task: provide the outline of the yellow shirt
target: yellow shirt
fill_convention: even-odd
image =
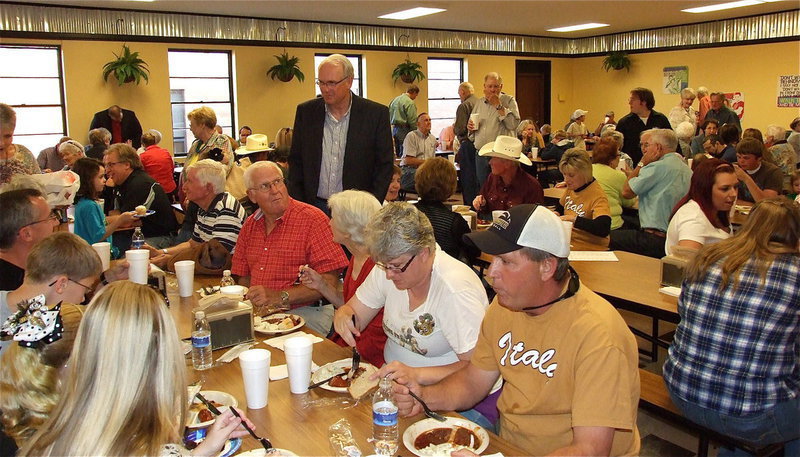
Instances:
[[[481,369],[500,372],[505,382],[498,404],[501,436],[533,455],[544,455],[572,443],[572,426],[599,426],[616,428],[611,451],[612,456],[638,455],[640,443],[636,420],[640,388],[638,365],[638,350],[634,337],[618,312],[609,303],[581,284],[575,296],[556,303],[542,315],[534,316],[505,309],[495,299],[487,311],[471,362]]]

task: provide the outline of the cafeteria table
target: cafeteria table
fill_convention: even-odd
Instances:
[[[225,364],[217,364],[207,371],[194,371],[191,366],[191,360],[187,358],[188,382],[201,381],[203,390],[217,390],[227,392],[237,399],[239,406],[256,426],[255,430],[258,435],[268,438],[275,447],[289,450],[302,456],[332,455],[328,437],[328,427],[343,418],[349,421],[354,438],[363,455],[374,454],[373,446],[367,440],[372,437],[371,396],[365,397],[354,406],[347,408],[338,405],[322,407],[303,407],[307,401],[328,398],[334,399],[342,395],[317,388],[306,394],[295,395],[290,393],[288,379],[269,381],[268,402],[267,407],[256,410],[247,410],[242,377],[238,360]],[[175,319],[180,338],[190,336],[193,320],[192,311],[198,304],[198,295],[184,299],[178,296],[176,279],[173,274],[167,274],[167,282],[171,313]],[[333,361],[350,357],[350,350],[323,338],[322,342],[313,345],[313,361],[320,366]],[[490,433],[490,441],[485,454],[500,452],[507,456],[526,455],[527,453],[494,434]],[[256,348],[266,348],[272,353],[271,366],[285,364],[284,352],[262,343],[270,337],[256,333]],[[412,417],[399,419],[400,444],[397,455],[407,456],[411,454],[402,443],[403,433],[408,426],[426,417],[420,415]],[[194,288],[218,284],[219,278],[196,276]],[[259,443],[247,435],[243,440],[242,450],[259,449]],[[215,360],[224,353],[224,349],[213,352]],[[314,333],[310,329],[303,327],[303,332]],[[458,416],[451,412],[446,415]]]
[[[659,292],[661,275],[660,260],[653,258],[623,251],[612,251],[620,261],[575,261],[569,262],[579,275],[582,283],[606,299],[616,307],[644,315],[652,319],[652,327],[649,334],[631,327],[633,333],[651,343],[651,350],[640,350],[645,354],[650,356],[653,361],[658,360],[658,346],[668,347],[668,344],[659,338],[659,321],[678,323],[680,319],[677,309],[677,298]]]

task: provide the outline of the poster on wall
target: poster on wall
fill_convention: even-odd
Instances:
[[[741,120],[743,118],[744,110],[744,95],[740,92],[732,92],[728,93],[724,93],[725,97],[725,105],[734,111]]]
[[[678,94],[684,88],[688,87],[688,66],[676,66],[672,67],[663,67],[663,93],[668,94]]]
[[[800,107],[800,75],[784,75],[782,76],[778,76],[778,86],[777,107]]]

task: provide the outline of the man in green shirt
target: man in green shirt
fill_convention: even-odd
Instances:
[[[419,86],[411,84],[406,91],[393,99],[389,106],[390,121],[392,125],[392,133],[395,145],[395,152],[398,157],[402,157],[403,143],[407,134],[415,128],[417,120],[417,110],[414,101],[417,97],[419,93]]]

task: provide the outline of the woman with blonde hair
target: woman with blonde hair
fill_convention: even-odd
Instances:
[[[688,87],[680,90],[680,103],[672,108],[668,116],[671,127],[674,131],[683,122],[690,122],[693,128],[692,131],[693,134],[697,126],[698,118],[698,111],[693,108],[692,105],[697,96],[694,90]]]
[[[561,220],[573,223],[572,238],[576,240],[606,249],[609,244],[609,236],[611,228],[611,216],[608,199],[600,184],[593,176],[593,170],[591,160],[584,149],[574,148],[565,152],[559,164],[559,169],[564,176],[565,181],[557,185],[557,187],[567,187],[566,191],[559,201],[556,210],[562,214]]]
[[[185,364],[175,324],[161,296],[150,287],[120,280],[106,287],[89,305],[75,342],[75,347],[67,365],[62,396],[48,420],[20,451],[19,456],[123,455],[127,456],[188,455],[188,451],[173,443],[179,443],[187,414],[187,398]],[[240,427],[241,421],[226,410],[212,425],[206,439],[190,454],[196,456],[212,456],[218,453],[227,439],[247,435]]]
[[[800,455],[800,379],[800,361],[797,357],[797,344],[800,332],[800,206],[780,197],[757,202],[740,232],[730,238],[704,247],[689,265],[678,302],[680,321],[664,367],[664,379],[674,403],[690,420],[720,433],[760,447],[779,442],[784,443],[784,455]],[[732,455],[731,449],[720,449],[719,455]]]

